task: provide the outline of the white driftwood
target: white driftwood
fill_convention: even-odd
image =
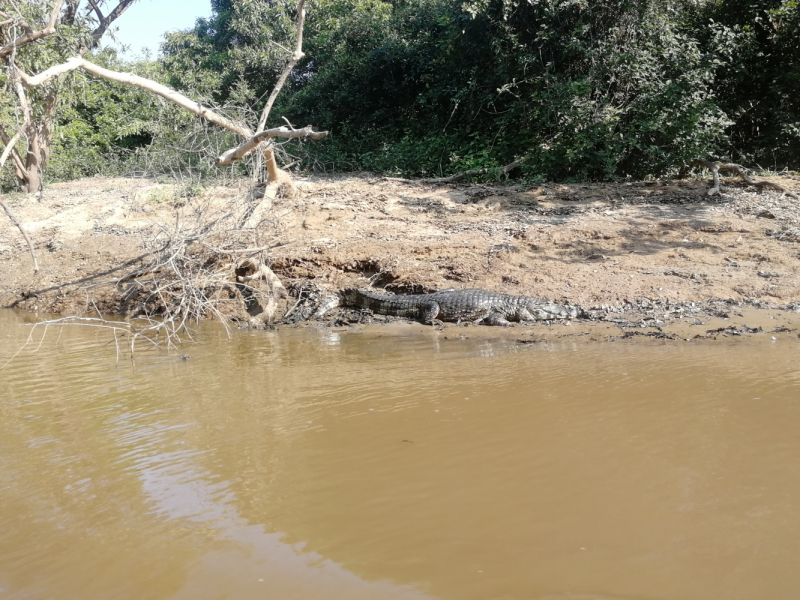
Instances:
[[[217,163],[221,165],[229,164],[245,156],[254,150],[264,141],[271,138],[282,138],[286,139],[301,138],[307,138],[318,140],[327,136],[329,132],[325,131],[319,132],[314,132],[311,125],[301,129],[292,129],[282,126],[257,133],[235,148],[228,150],[219,157]]]

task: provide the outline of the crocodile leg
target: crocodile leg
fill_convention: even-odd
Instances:
[[[435,302],[426,303],[419,307],[419,317],[423,323],[432,325],[441,324],[442,322],[436,318],[440,311],[440,307],[438,303],[434,301]]]
[[[477,320],[476,323],[481,323],[486,325],[495,326],[511,326],[511,323],[501,315],[493,312]]]

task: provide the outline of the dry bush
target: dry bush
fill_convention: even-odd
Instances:
[[[209,197],[180,199],[171,224],[154,224],[143,242],[148,253],[115,283],[121,298],[120,311],[139,323],[131,332],[152,342],[174,346],[192,335],[189,325],[203,319],[216,318],[228,329],[231,318],[245,322],[247,326],[261,328],[271,326],[278,299],[287,297],[286,289],[268,267],[270,249],[288,243],[281,236],[282,228],[269,209],[272,201],[260,198],[256,187],[248,193],[223,201]],[[261,217],[254,221],[254,210]]]

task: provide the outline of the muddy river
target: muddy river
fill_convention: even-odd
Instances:
[[[74,328],[35,330],[30,342],[7,364],[29,337],[33,316],[0,312],[0,403],[0,599],[357,600],[361,599],[546,600],[797,599],[800,588],[800,342],[762,335],[728,341],[681,343],[640,342],[519,344],[513,340],[445,339],[444,333],[397,326],[355,332],[290,328],[275,332],[235,332],[230,340],[217,326],[203,327],[186,360],[142,351],[134,363],[118,357],[108,332]]]

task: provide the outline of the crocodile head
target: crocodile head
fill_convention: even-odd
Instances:
[[[518,315],[520,320],[550,320],[571,319],[576,318],[582,314],[580,307],[569,305],[563,305],[534,299],[530,299],[524,306],[519,307],[519,313]]]

